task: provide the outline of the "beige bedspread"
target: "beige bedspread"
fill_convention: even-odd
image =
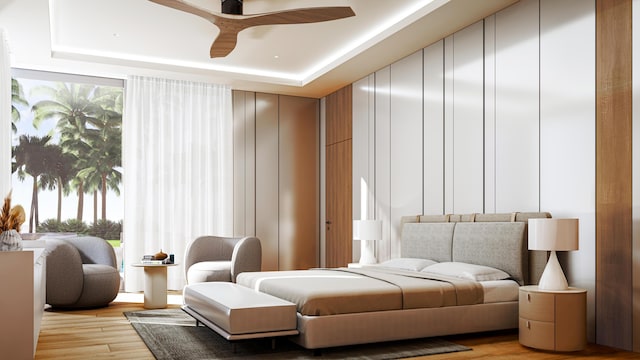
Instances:
[[[474,281],[445,277],[409,271],[370,268],[356,269],[340,268],[336,269],[320,269],[289,271],[255,272],[241,273],[237,279],[237,283],[286,300],[296,304],[299,313],[303,315],[330,315],[362,312],[477,304],[483,302],[483,290],[481,285]]]

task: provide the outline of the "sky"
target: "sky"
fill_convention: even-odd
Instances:
[[[33,125],[33,115],[30,111],[30,106],[43,99],[32,93],[33,87],[41,85],[53,85],[54,82],[17,78],[23,88],[24,96],[29,103],[29,107],[20,108],[21,119],[15,124],[18,130],[17,134],[12,134],[12,145],[16,146],[20,135],[33,135],[41,137],[49,134],[53,135],[51,143],[57,143],[57,136],[52,133],[57,123],[53,120],[44,121],[37,130]],[[22,183],[15,172],[12,176],[12,206],[19,204],[25,208],[27,218],[29,218],[32,195],[33,178],[27,177]],[[57,217],[57,190],[48,191],[40,191],[38,196],[39,206],[39,222]],[[110,191],[107,194],[107,219],[117,222],[123,220],[123,198]],[[67,197],[63,197],[62,208],[62,221],[76,218],[78,198],[77,194],[72,193]],[[93,194],[84,194],[83,221],[89,226],[93,221]],[[101,196],[99,192],[98,201],[98,219],[101,219]],[[120,185],[121,195],[123,190]]]

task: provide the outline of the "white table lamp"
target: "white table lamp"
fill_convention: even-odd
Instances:
[[[354,220],[353,225],[353,236],[354,240],[361,240],[361,255],[359,263],[364,265],[378,263],[373,250],[372,241],[381,239],[382,235],[382,220]]]
[[[568,289],[568,283],[557,258],[556,251],[563,251],[578,250],[579,219],[529,219],[528,224],[528,246],[530,250],[536,250],[551,251],[547,264],[540,279],[538,286],[540,290],[562,291]]]

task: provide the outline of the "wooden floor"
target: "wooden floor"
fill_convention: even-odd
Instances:
[[[110,306],[101,309],[74,311],[46,311],[42,323],[35,359],[143,359],[155,359],[124,316],[123,311],[142,310],[142,294],[121,294]],[[590,344],[585,351],[570,353],[557,353],[533,350],[522,346],[518,343],[517,330],[493,333],[446,337],[447,340],[471,347],[472,351],[415,358],[424,360],[453,359],[564,359],[640,359],[640,354],[622,351]],[[169,307],[178,307],[181,302],[180,294],[169,294]]]

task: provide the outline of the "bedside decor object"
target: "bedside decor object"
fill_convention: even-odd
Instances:
[[[362,265],[378,263],[375,256],[372,242],[376,240],[380,240],[382,236],[382,220],[354,220],[353,225],[353,236],[354,240],[361,240],[361,256],[359,262]]]
[[[19,233],[21,225],[25,220],[25,212],[21,205],[17,205],[11,208],[11,191],[5,198],[3,205],[0,211],[0,251],[18,251],[22,250],[22,240]]]
[[[556,251],[563,251],[578,250],[578,243],[579,223],[579,219],[530,219],[528,226],[528,241],[530,250],[536,250],[551,251],[547,264],[539,281],[538,286],[540,290],[559,291],[568,290],[568,283],[557,258]]]

